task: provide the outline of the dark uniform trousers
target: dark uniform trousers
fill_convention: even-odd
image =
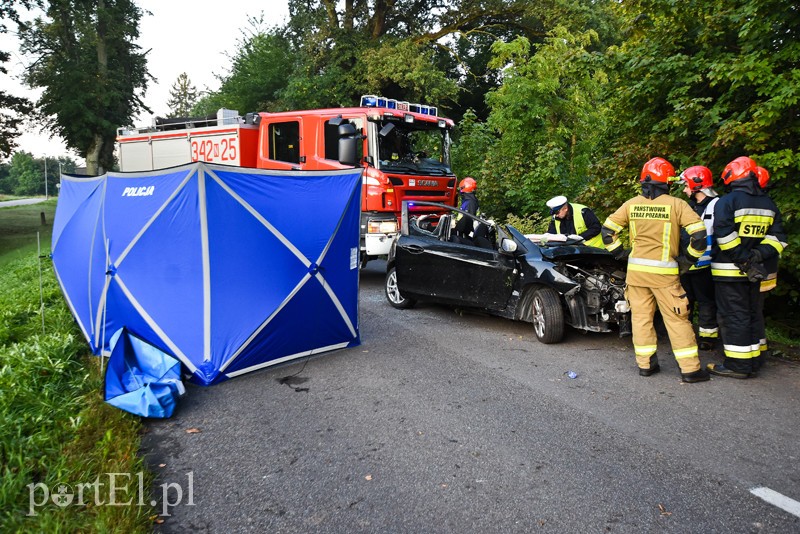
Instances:
[[[733,371],[747,373],[758,369],[761,363],[759,326],[763,321],[763,314],[760,307],[761,298],[760,291],[760,284],[756,282],[750,282],[746,278],[742,281],[720,282],[716,284],[716,300],[719,313],[722,319],[722,336],[725,347],[724,367]]]
[[[715,285],[709,268],[693,270],[680,276],[680,280],[689,300],[689,310],[690,318],[696,306],[697,312],[698,335],[702,339],[714,339],[718,338],[717,306],[715,296]]]

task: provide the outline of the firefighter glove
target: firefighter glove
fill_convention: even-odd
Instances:
[[[750,282],[760,282],[764,280],[768,274],[766,269],[762,263],[750,262],[747,270],[745,273],[747,277]]]
[[[751,250],[748,257],[744,262],[736,263],[740,270],[740,272],[746,276],[750,282],[760,282],[764,280],[768,274],[766,269],[763,264],[763,258],[759,250]]]
[[[676,260],[678,264],[679,274],[683,274],[687,273],[694,264],[694,261],[684,254],[681,254],[677,256]]]
[[[749,261],[752,263],[763,263],[763,257],[761,253],[758,249],[752,249],[749,254]]]
[[[768,273],[763,263],[763,257],[760,251],[756,249],[750,251],[747,263],[747,268],[745,272],[750,282],[760,282],[765,279]]]
[[[625,249],[622,247],[618,247],[613,253],[614,258],[620,261],[627,261],[629,256],[631,252],[631,249]]]

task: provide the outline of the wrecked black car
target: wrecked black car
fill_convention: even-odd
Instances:
[[[620,335],[630,335],[630,309],[624,297],[625,264],[616,260],[605,250],[582,245],[580,237],[523,235],[510,225],[498,225],[449,206],[424,202],[403,202],[401,233],[392,245],[387,264],[385,295],[394,308],[409,308],[421,300],[474,309],[515,320],[533,323],[538,341],[545,343],[557,343],[563,338],[566,324],[581,331],[603,332],[619,331]],[[453,220],[468,216],[472,221],[474,239],[455,236]],[[417,215],[409,209],[435,211]]]

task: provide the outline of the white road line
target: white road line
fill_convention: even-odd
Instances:
[[[750,489],[751,493],[767,502],[784,510],[800,518],[800,502],[794,500],[766,487],[755,487]]]

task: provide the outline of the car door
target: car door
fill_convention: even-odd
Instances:
[[[502,309],[510,297],[515,269],[513,257],[497,250],[477,247],[472,245],[452,242],[448,240],[449,221],[445,221],[436,234],[428,235],[404,235],[399,238],[396,247],[396,263],[398,284],[404,293],[442,302],[494,309]]]
[[[445,289],[451,301],[467,305],[495,310],[504,309],[513,289],[513,278],[516,272],[514,257],[494,249],[489,249],[465,244],[451,243],[452,247],[442,254],[440,264],[442,269],[453,273]],[[431,252],[436,254],[438,250]]]

